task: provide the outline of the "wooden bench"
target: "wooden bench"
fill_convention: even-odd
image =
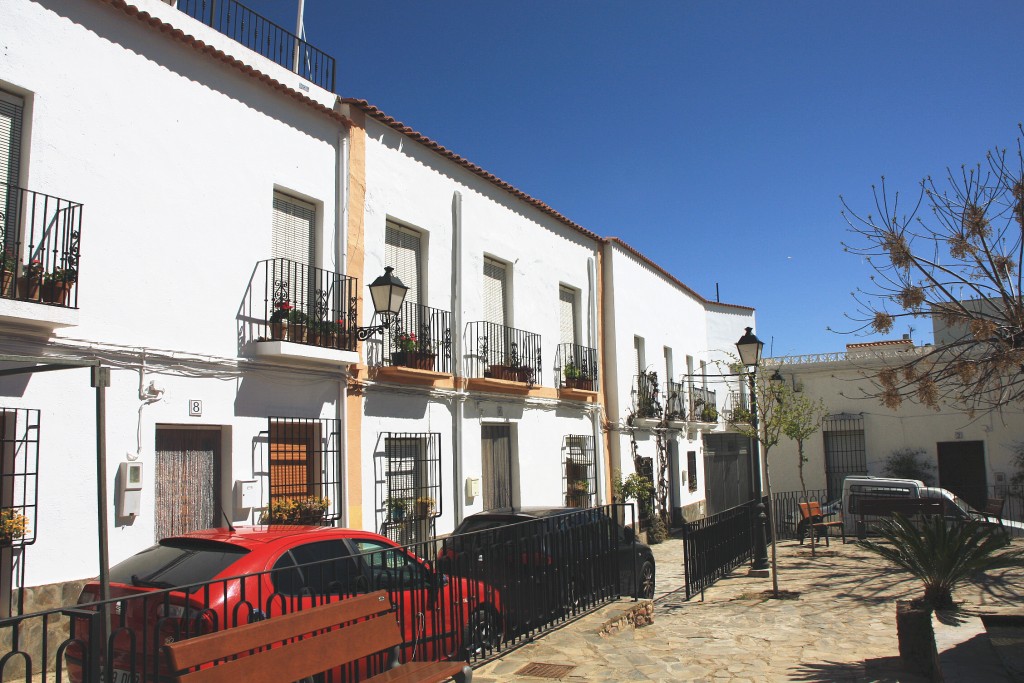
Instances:
[[[403,639],[386,590],[371,593],[172,643],[163,648],[174,674],[171,680],[187,683],[286,683],[301,680],[389,649],[389,670],[364,680],[378,683],[432,682],[453,679],[471,683],[473,670],[462,661],[399,663],[399,647]]]
[[[897,513],[909,518],[920,516],[945,515],[946,501],[940,498],[921,498],[881,497],[871,498],[858,496],[856,501],[857,515],[857,533],[858,539],[865,539],[867,528],[865,517],[869,516],[882,517],[890,517]]]
[[[829,530],[833,528],[839,528],[843,543],[846,543],[843,521],[833,520],[826,521],[819,501],[811,501],[806,503],[797,503],[802,517],[798,527],[799,544],[803,545],[803,537],[806,530],[810,531],[811,546],[813,551],[815,544],[816,537],[824,536],[827,547],[829,543]]]
[[[1005,503],[1005,498],[987,498],[985,509],[980,513],[982,521],[989,524],[997,524],[1001,528],[1005,528],[1002,517]]]

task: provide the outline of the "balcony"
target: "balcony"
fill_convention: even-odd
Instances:
[[[686,420],[686,410],[687,396],[684,383],[680,382],[675,382],[670,380],[665,382],[665,419],[671,422],[676,421],[680,422]]]
[[[595,397],[598,387],[598,361],[597,350],[592,348],[570,343],[558,344],[556,351],[556,366],[558,370],[557,385],[559,389],[559,394],[568,398],[581,398],[586,399]]]
[[[286,361],[338,364],[346,365],[358,362],[356,330],[357,323],[356,302],[358,284],[355,278],[286,259],[261,260],[254,270],[242,307],[240,336],[244,348],[255,355]]]
[[[748,396],[745,392],[730,392],[727,398],[726,406],[724,411],[726,419],[729,423],[742,425],[751,423],[751,408]]]
[[[0,264],[0,319],[53,328],[75,324],[77,320],[78,294],[79,250],[83,204],[0,182],[0,239],[3,245]]]
[[[542,383],[541,335],[488,322],[481,321],[467,324],[465,339],[466,343],[465,358],[467,374],[471,388],[524,393],[534,386]]]
[[[631,406],[634,419],[651,422],[660,420],[664,412],[661,393],[656,372],[650,371],[634,376],[633,387],[631,391]]]
[[[178,9],[193,18],[316,85],[332,92],[335,88],[336,63],[334,58],[245,6],[234,0],[177,0],[176,5]]]
[[[376,342],[373,351],[368,350],[368,360],[378,366],[377,375],[378,379],[391,379],[402,382],[429,383],[452,375],[452,342],[449,311],[407,302],[402,305],[401,313],[391,325],[384,330],[383,339],[373,338]],[[375,352],[379,358],[369,358]]]
[[[691,409],[690,413],[692,421],[701,422],[711,424],[718,422],[717,398],[716,391],[700,387],[692,387],[690,396],[691,402]]]

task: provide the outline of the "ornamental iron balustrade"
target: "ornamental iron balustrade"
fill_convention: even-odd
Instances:
[[[563,388],[568,388],[590,390],[598,390],[598,358],[596,349],[571,343],[561,343],[556,350],[556,365],[558,376],[558,387]]]
[[[82,212],[83,204],[0,182],[0,242],[4,246],[0,256],[0,298],[17,299],[70,308],[78,308],[78,284]]]
[[[177,0],[177,8],[186,14],[320,87],[333,92],[335,88],[336,66],[334,58],[235,0]]]
[[[633,388],[631,392],[633,415],[639,419],[660,419],[663,414],[663,408],[661,400],[661,392],[658,381],[657,372],[650,371],[634,376]]]
[[[452,373],[452,341],[450,321],[450,312],[410,302],[404,302],[400,313],[390,326],[385,326],[383,333],[382,350],[380,361],[381,365],[402,366],[448,373]]]
[[[690,410],[691,420],[703,422],[717,422],[718,417],[717,410],[717,394],[715,390],[711,390],[704,387],[692,386],[690,394]]]
[[[325,348],[354,351],[358,340],[357,299],[358,279],[283,258],[258,261],[243,304],[242,319],[243,324],[242,341],[283,341]]]
[[[507,380],[534,385],[542,385],[543,371],[541,344],[541,335],[489,322],[480,321],[467,323],[465,337],[465,360],[468,377],[478,378],[482,377]]]
[[[674,421],[683,421],[687,419],[686,402],[687,404],[687,394],[684,382],[675,382],[670,380],[665,382],[665,416],[667,420]]]
[[[174,677],[160,648],[171,639],[176,641],[297,611],[381,589],[387,590],[403,637],[403,658],[424,661],[459,658],[480,663],[634,591],[639,573],[635,540],[623,531],[622,523],[632,522],[632,505],[613,505],[397,547],[385,547],[372,539],[346,545],[339,555],[305,562],[310,553],[286,553],[271,570],[172,587],[117,588],[133,580],[111,568],[115,590],[125,594],[100,602],[96,583],[86,587],[79,605],[0,620],[0,639],[8,653],[0,661],[0,680],[41,680],[48,670],[54,680],[93,683],[110,680],[149,683]],[[331,671],[324,679],[353,681],[385,671],[387,652]],[[466,638],[484,629],[468,626],[486,619],[497,638],[480,641]],[[110,667],[105,666],[110,652],[115,657]],[[218,659],[213,668],[228,663]]]

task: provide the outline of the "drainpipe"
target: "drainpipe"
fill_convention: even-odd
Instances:
[[[338,154],[336,161],[336,197],[335,224],[336,266],[341,274],[347,274],[347,240],[349,181],[349,132],[343,129],[339,134]],[[348,367],[346,366],[338,382],[338,403],[336,407],[336,415],[339,426],[338,444],[339,452],[343,454],[343,461],[339,470],[338,494],[336,498],[340,507],[342,527],[349,527],[348,464],[349,458],[347,436],[347,399]],[[348,305],[346,301],[341,301],[342,306]]]
[[[605,470],[604,465],[604,443],[601,437],[601,422],[602,408],[600,404],[595,404],[590,411],[592,430],[595,447],[596,503],[601,504],[604,491]],[[590,257],[587,264],[589,305],[588,310],[588,346],[598,350],[598,364],[600,368],[601,349],[597,326],[597,285],[596,262],[595,258]],[[603,376],[599,373],[597,389],[600,390],[604,380]]]
[[[451,293],[452,338],[451,359],[453,376],[457,388],[462,375],[462,276],[462,195],[456,190],[453,195],[452,208],[452,270]],[[458,389],[452,402],[453,438],[453,495],[455,526],[463,520],[465,503],[463,479],[463,439],[462,418],[465,396],[462,390]]]

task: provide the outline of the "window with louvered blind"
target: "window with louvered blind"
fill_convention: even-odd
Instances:
[[[577,325],[577,291],[565,286],[560,286],[559,293],[560,343],[579,344],[579,337]]]
[[[507,268],[505,264],[490,258],[484,258],[483,296],[484,321],[498,324],[507,327]]]
[[[273,199],[272,247],[271,254],[273,258],[283,258],[312,267],[316,265],[315,256],[315,229],[316,209],[313,205],[283,194],[275,193]]]
[[[646,368],[644,354],[644,339],[638,336],[634,336],[634,375],[637,376],[646,371]]]
[[[422,287],[422,237],[420,233],[396,224],[388,222],[386,226],[385,237],[385,265],[394,267],[394,274],[409,288],[404,301],[414,305],[422,303],[420,294]]]
[[[23,99],[5,91],[0,91],[0,182],[15,186],[19,184],[20,168],[20,158],[24,103]]]

